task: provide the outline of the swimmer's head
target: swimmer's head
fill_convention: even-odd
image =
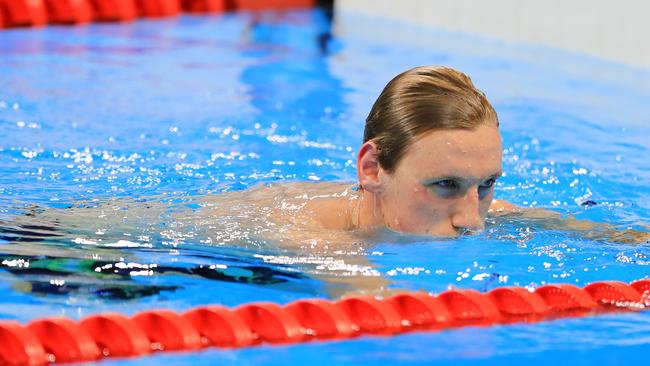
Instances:
[[[501,141],[498,129],[499,124],[497,114],[483,92],[477,89],[467,75],[451,68],[425,66],[411,69],[398,75],[388,83],[374,104],[366,121],[363,144],[359,152],[357,167],[359,184],[375,201],[373,211],[374,219],[397,231],[437,235],[453,235],[482,228],[493,196],[493,183],[501,174]]]
[[[483,92],[477,89],[466,74],[449,67],[423,66],[408,70],[398,75],[388,83],[374,104],[366,120],[363,142],[373,141],[379,146],[378,159],[383,169],[392,172],[407,148],[418,137],[427,132],[454,129],[472,130],[483,124],[491,124],[498,127],[498,116]]]

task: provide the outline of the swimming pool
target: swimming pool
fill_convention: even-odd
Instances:
[[[485,291],[501,285],[535,286],[559,281],[582,285],[595,280],[631,280],[649,277],[648,245],[613,244],[537,227],[526,222],[499,223],[480,236],[452,240],[379,240],[371,246],[326,253],[290,252],[256,240],[210,241],[203,226],[179,220],[179,214],[197,206],[197,197],[287,180],[354,181],[353,163],[367,111],[386,81],[399,71],[418,64],[448,64],[467,72],[492,100],[500,116],[504,141],[504,177],[496,188],[498,196],[524,206],[545,207],[587,219],[640,229],[648,222],[650,167],[647,158],[650,147],[647,96],[650,89],[650,73],[551,49],[511,44],[380,20],[349,14],[337,18],[333,31],[318,10],[285,13],[229,14],[222,16],[183,16],[174,19],[63,28],[8,30],[0,33],[0,212],[2,216],[0,317],[24,322],[41,316],[64,315],[74,318],[109,310],[132,314],[140,310],[161,307],[178,310],[209,303],[230,305],[266,300],[282,303],[305,297],[329,297],[355,288],[352,274],[383,275],[393,288],[439,292],[451,285]],[[198,354],[161,354],[141,359],[104,362],[211,364],[217,361],[277,364],[385,363],[500,364],[517,362],[620,363],[644,359],[650,318],[646,312],[525,324],[280,347],[204,351]],[[89,209],[111,205],[129,218],[108,224],[96,214],[90,222],[76,223],[63,209],[71,205]],[[62,228],[14,226],[18,216],[46,209],[68,219]],[[226,233],[242,240],[235,230]],[[153,204],[163,210],[146,210]],[[596,206],[581,205],[590,199]]]

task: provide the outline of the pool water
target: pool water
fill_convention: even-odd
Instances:
[[[504,176],[496,186],[496,196],[523,206],[542,208],[619,228],[647,231],[650,220],[650,72],[541,46],[514,44],[353,14],[338,14],[332,24],[320,10],[308,11],[228,14],[221,16],[191,16],[117,24],[0,31],[0,292],[0,319],[26,320],[62,314],[76,319],[107,310],[129,314],[152,308],[182,309],[217,303],[232,306],[253,301],[287,302],[306,297],[331,298],[358,290],[391,289],[442,291],[452,286],[486,291],[504,285],[532,286],[562,282],[582,285],[599,280],[632,281],[650,276],[650,243],[622,243],[549,228],[533,220],[497,220],[483,234],[450,240],[380,236],[370,243],[314,251],[285,249],[235,225],[235,214],[215,230],[208,221],[189,219],[208,197],[230,197],[257,185],[290,182],[355,182],[355,158],[367,112],[386,82],[400,71],[422,64],[445,64],[467,72],[492,101],[499,115],[504,142]],[[387,364],[495,364],[527,363],[620,364],[643,360],[650,347],[650,313],[642,312],[523,324],[289,346],[266,346],[240,350],[212,349],[197,353],[161,354],[133,360],[108,360],[104,363],[170,364],[212,364],[221,361],[243,364]]]

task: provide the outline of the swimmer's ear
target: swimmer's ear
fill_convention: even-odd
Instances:
[[[380,191],[381,185],[379,177],[380,166],[378,159],[379,147],[374,141],[366,141],[361,147],[358,154],[357,163],[357,174],[360,186],[365,190],[376,193]]]

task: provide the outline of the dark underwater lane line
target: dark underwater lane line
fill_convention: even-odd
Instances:
[[[54,226],[35,224],[19,224],[17,225],[11,222],[0,220],[0,238],[10,241],[33,241],[46,238],[54,238],[63,236]]]
[[[234,283],[257,286],[271,286],[294,282],[310,280],[310,277],[289,267],[265,265],[259,258],[234,258],[230,256],[214,256],[210,258],[230,265],[221,267],[200,264],[188,265],[188,263],[143,265],[131,263],[60,257],[41,255],[25,255],[3,254],[0,246],[0,271],[5,271],[24,283],[30,283],[27,287],[20,287],[36,295],[82,295],[109,300],[137,299],[143,297],[157,295],[162,291],[178,291],[181,286],[160,284],[161,277],[185,276],[212,281]],[[146,280],[134,278],[133,271],[142,271],[143,267],[148,273]],[[233,262],[239,262],[239,265],[232,265]],[[65,284],[55,283],[59,281]]]

